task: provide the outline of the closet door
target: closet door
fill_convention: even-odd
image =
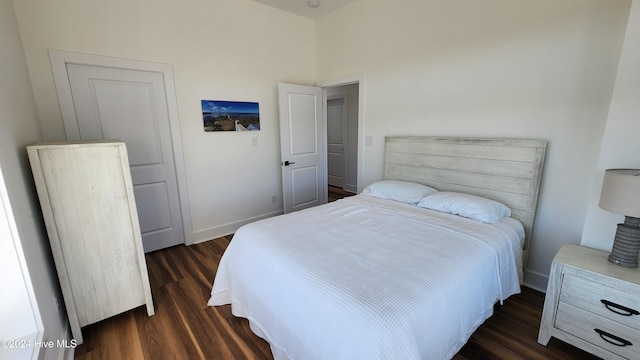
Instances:
[[[73,100],[79,140],[119,139],[127,144],[131,174],[139,213],[144,248],[148,252],[184,243],[184,235],[172,141],[163,73],[97,66],[67,64],[67,69]]]

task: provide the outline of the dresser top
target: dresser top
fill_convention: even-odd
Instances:
[[[86,140],[72,141],[50,142],[43,142],[27,146],[27,148],[34,148],[38,149],[45,148],[74,147],[85,146],[107,146],[124,144],[123,140],[113,139],[107,139],[103,140]]]
[[[555,257],[553,261],[584,270],[615,278],[635,284],[640,286],[640,268],[627,268],[613,264],[607,260],[609,253],[607,252],[594,249],[571,244],[564,244]]]

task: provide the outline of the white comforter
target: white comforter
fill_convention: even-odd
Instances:
[[[359,195],[321,206],[249,224],[238,230],[221,260],[208,304],[212,306],[232,303],[233,315],[248,318],[253,332],[269,341],[275,359],[403,359],[449,359],[455,355],[478,326],[492,314],[494,303],[520,291],[521,251],[524,233],[520,222],[509,218],[492,225],[365,195]]]

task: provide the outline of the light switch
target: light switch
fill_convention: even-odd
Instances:
[[[258,146],[258,140],[257,136],[253,136],[252,139],[252,146]]]
[[[373,137],[371,136],[365,136],[365,145],[368,146],[372,146],[373,144]]]

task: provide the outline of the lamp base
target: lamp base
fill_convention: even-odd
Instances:
[[[630,268],[638,268],[638,254],[640,250],[640,218],[626,216],[624,224],[618,224],[612,251],[608,258],[608,261],[617,265]]]

